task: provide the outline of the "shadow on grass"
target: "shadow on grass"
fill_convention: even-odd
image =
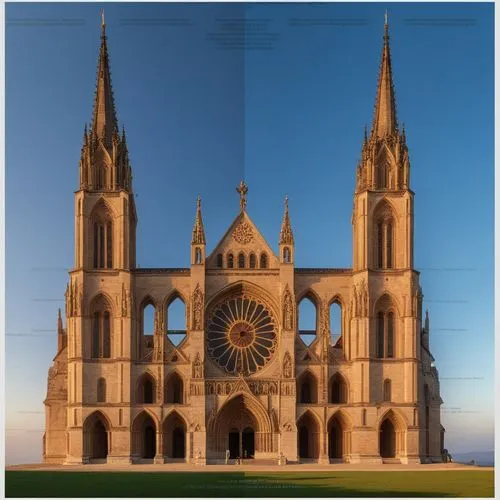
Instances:
[[[494,482],[491,478],[491,495],[486,494],[484,490],[476,487],[473,480],[470,487],[457,491],[456,482],[451,476],[441,483],[436,476],[428,480],[423,471],[410,476],[406,472],[333,473],[273,473],[266,474],[237,472],[232,473],[198,472],[89,472],[6,471],[6,497],[120,497],[124,498],[139,497],[231,497],[235,498],[250,497],[256,498],[265,497],[425,497],[492,496]]]

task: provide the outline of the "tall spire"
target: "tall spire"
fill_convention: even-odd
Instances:
[[[205,245],[206,243],[204,230],[201,211],[201,200],[198,195],[197,202],[197,207],[195,221],[192,234],[192,239],[191,244],[196,245]]]
[[[113,96],[107,46],[106,27],[104,20],[104,12],[102,12],[101,29],[101,42],[98,65],[96,90],[95,97],[91,130],[93,136],[102,138],[106,146],[112,145],[112,139],[118,134],[118,128]]]
[[[293,245],[294,241],[293,232],[291,226],[288,209],[288,196],[285,196],[285,208],[280,234],[279,244]]]
[[[376,101],[372,129],[371,135],[380,138],[390,135],[397,130],[397,123],[395,97],[393,84],[389,40],[389,27],[387,14],[387,10],[385,14],[385,19],[382,56],[379,74]]]

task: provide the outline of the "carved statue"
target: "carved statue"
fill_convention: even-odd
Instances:
[[[192,377],[195,378],[202,378],[203,376],[203,368],[200,357],[199,353],[197,353],[193,362],[193,372]]]
[[[68,317],[72,316],[71,303],[71,294],[69,286],[69,284],[67,284],[67,286],[65,294],[65,308],[66,316]]]
[[[122,297],[121,304],[122,316],[125,317],[127,316],[128,312],[127,301],[128,303],[127,296],[127,292],[125,288],[125,284],[123,282],[122,287]]]
[[[203,293],[200,288],[198,283],[193,293],[192,300],[192,309],[193,313],[192,328],[195,330],[201,330],[203,327],[203,299],[204,301]]]
[[[285,292],[283,303],[283,319],[284,327],[287,331],[293,329],[293,303],[291,295],[287,285]]]
[[[283,364],[283,377],[286,378],[292,378],[293,376],[293,368],[290,355],[288,351],[285,354]]]

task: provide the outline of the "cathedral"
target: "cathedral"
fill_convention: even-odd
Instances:
[[[391,65],[388,22],[386,18],[372,127],[365,134],[356,171],[352,219],[353,253],[352,268],[296,268],[293,254],[295,242],[286,198],[276,254],[247,212],[247,187],[243,180],[237,188],[240,209],[218,244],[207,252],[200,199],[196,203],[189,268],[141,268],[136,266],[136,226],[138,221],[125,133],[119,131],[112,91],[105,23],[103,19],[92,122],[84,134],[79,165],[79,186],[75,194],[75,260],[66,290],[64,322],[59,310],[57,353],[48,372],[43,458],[45,463],[170,463],[215,464],[242,461],[265,463],[425,463],[441,461],[445,433],[440,421],[440,394],[438,374],[429,346],[429,317],[422,315],[422,292],[414,262],[414,194],[410,186],[410,164],[405,133],[398,125]],[[311,302],[315,311],[315,329],[302,330],[299,315],[303,301]],[[185,328],[173,329],[168,317],[173,302],[184,304]],[[334,337],[331,327],[332,310],[339,315],[340,331]],[[145,328],[146,310],[154,310],[154,328]]]

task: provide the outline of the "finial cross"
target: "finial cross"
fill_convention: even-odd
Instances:
[[[248,187],[247,186],[243,180],[242,179],[239,185],[236,189],[236,190],[240,195],[240,207],[241,211],[245,211],[247,202],[246,198],[246,195],[248,191]]]

